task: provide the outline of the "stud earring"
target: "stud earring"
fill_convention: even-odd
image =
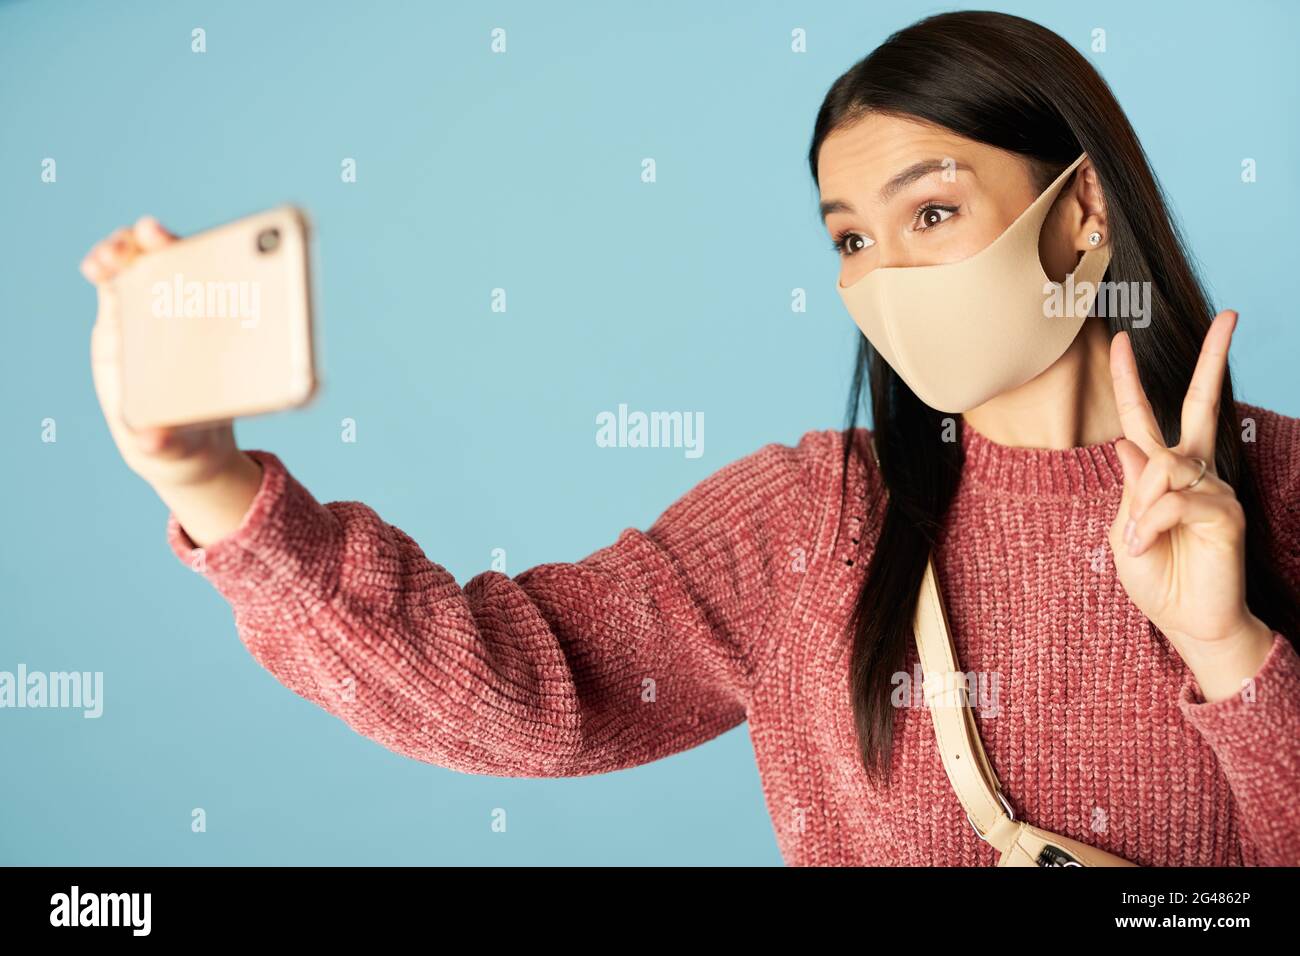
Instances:
[[[1099,232],[1093,231],[1088,237],[1088,242],[1093,246],[1097,246],[1101,241],[1102,237]]]

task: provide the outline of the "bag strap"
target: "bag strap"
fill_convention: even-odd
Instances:
[[[914,633],[924,676],[924,695],[932,716],[941,759],[956,794],[977,834],[1005,853],[1014,841],[1015,827],[1007,826],[1015,817],[983,748],[971,708],[965,675],[959,671],[944,605],[939,591],[933,559],[929,557],[915,613]]]
[[[959,669],[932,556],[928,556],[914,618],[914,634],[924,676],[923,691],[932,716],[941,757],[947,776],[977,835],[1000,851],[998,866],[1135,866],[1127,860],[1077,841],[1017,821],[983,748],[971,708],[965,676]],[[1059,853],[1063,849],[1075,858],[1069,862],[1044,863],[1041,858],[1045,850]],[[870,448],[878,468],[881,462],[871,435]]]

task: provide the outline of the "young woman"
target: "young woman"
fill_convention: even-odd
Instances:
[[[794,447],[772,443],[714,473],[669,507],[647,531],[631,529],[581,562],[542,564],[512,578],[488,571],[460,586],[412,540],[361,502],[319,503],[271,452],[238,450],[231,427],[132,434],[118,418],[114,359],[118,315],[103,283],[133,258],[174,240],[151,218],[116,232],[87,255],[82,269],[101,293],[92,356],[99,401],[123,457],[170,508],[169,543],[228,599],[248,650],[285,685],[396,752],[466,773],[573,777],[640,765],[704,742],[747,719],[779,845],[788,864],[992,865],[998,852],[973,829],[943,770],[928,709],[918,703],[913,618],[928,560],[933,559],[961,669],[975,674],[974,722],[1014,817],[1143,865],[1300,864],[1300,631],[1300,420],[1235,401],[1226,359],[1237,313],[1212,315],[1137,139],[1111,92],[1087,61],[1055,34],[1015,16],[968,12],[932,17],[897,33],[833,84],[817,117],[809,158],[841,264],[839,292],[863,331],[847,429],[808,432]],[[1124,308],[1053,317],[1042,310],[1045,276],[1059,282],[1100,264],[1111,287],[1133,292]],[[854,427],[868,381],[873,429]]]

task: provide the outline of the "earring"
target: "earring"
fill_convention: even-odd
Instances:
[[[1097,246],[1101,241],[1102,237],[1099,232],[1093,231],[1088,237],[1088,242],[1093,246]]]

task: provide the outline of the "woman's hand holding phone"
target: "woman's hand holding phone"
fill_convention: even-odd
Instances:
[[[109,430],[126,465],[155,489],[196,544],[203,547],[238,529],[261,483],[261,466],[237,447],[231,422],[194,426],[132,430],[121,415],[121,318],[109,281],[138,257],[147,255],[178,240],[151,217],[143,217],[132,227],[122,227],[94,246],[81,263],[82,274],[97,287],[98,310],[91,343],[91,362],[96,393]]]

